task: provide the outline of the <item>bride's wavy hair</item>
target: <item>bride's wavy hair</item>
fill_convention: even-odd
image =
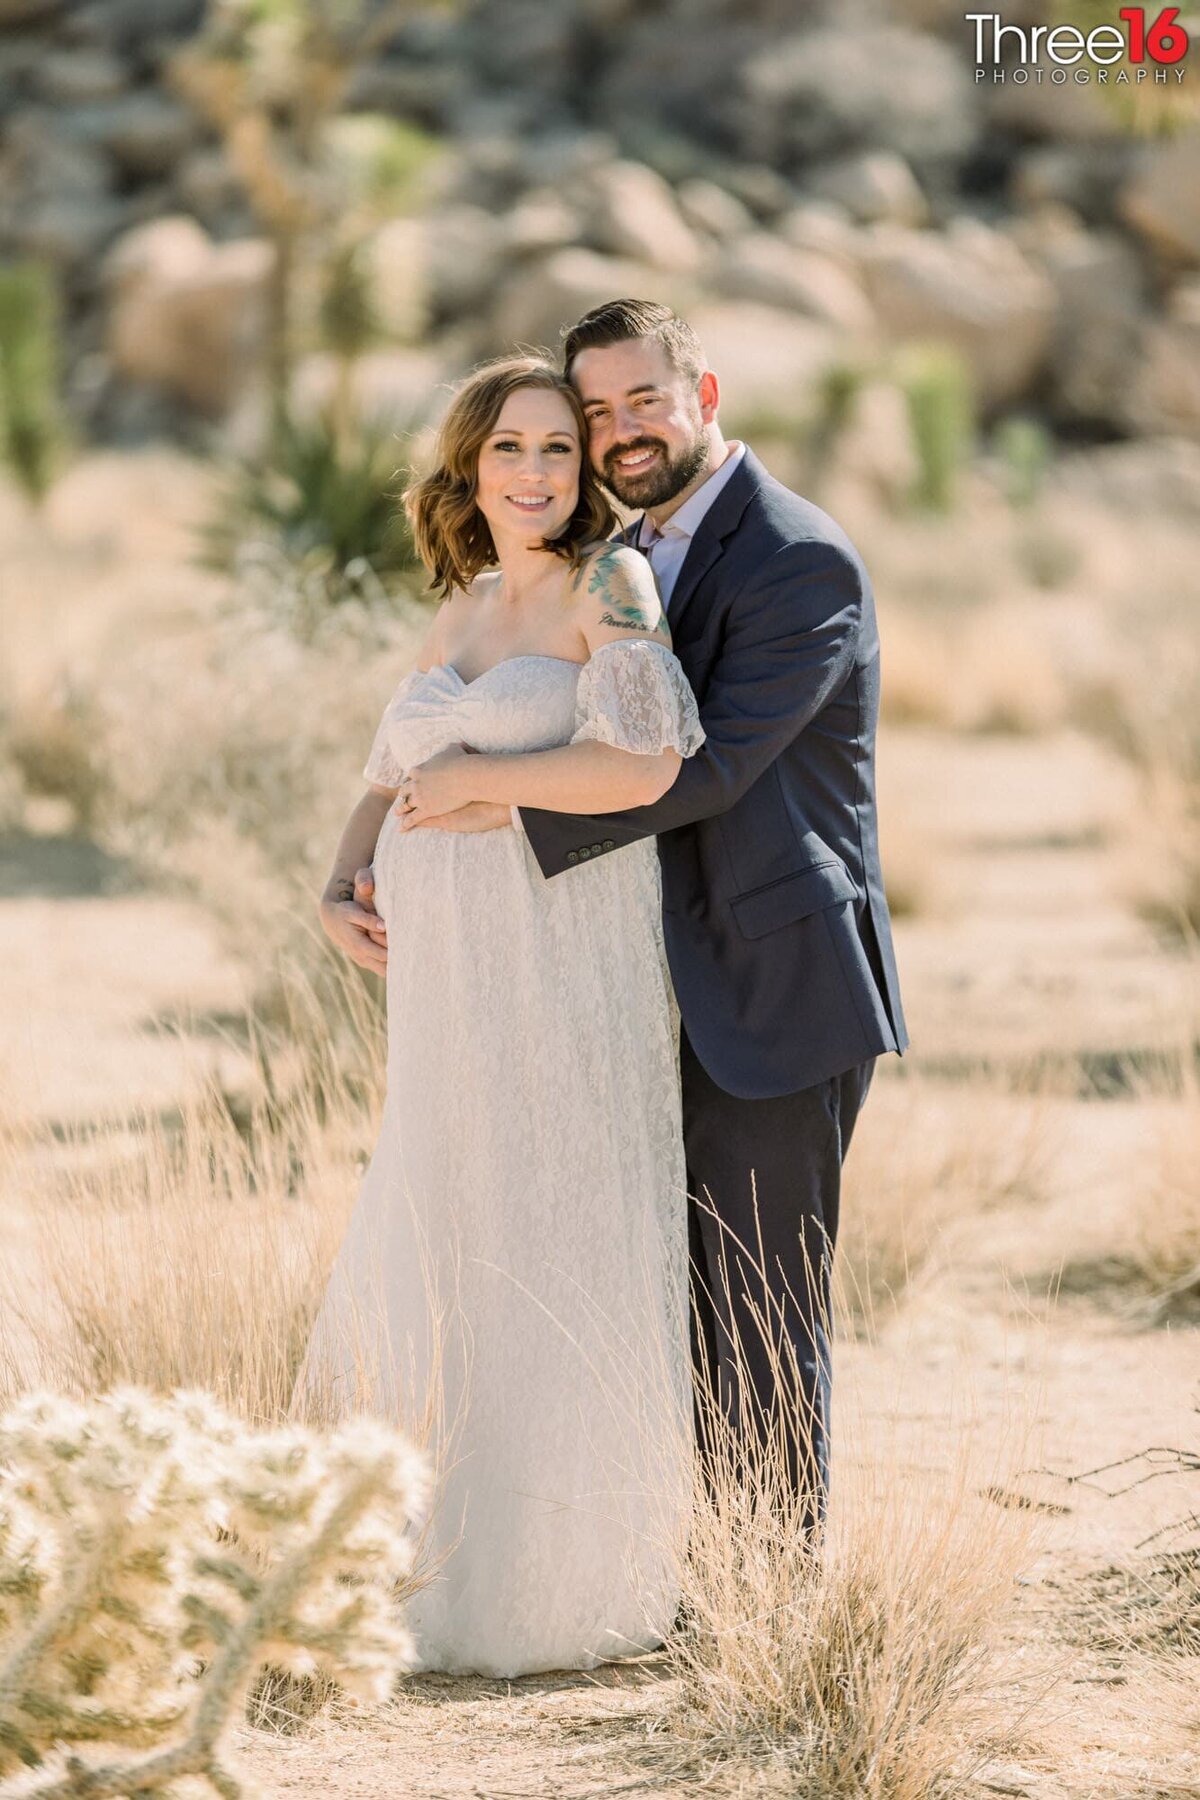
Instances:
[[[592,473],[587,451],[588,429],[577,394],[567,379],[549,361],[529,355],[500,358],[479,366],[459,387],[439,431],[434,471],[411,482],[402,496],[418,553],[433,577],[434,590],[448,597],[454,588],[465,588],[479,572],[497,561],[491,529],[476,502],[479,453],[510,395],[526,387],[560,393],[576,421],[582,450],[578,502],[565,527],[553,539],[543,539],[538,547],[566,560],[574,570],[582,566],[588,546],[611,535],[617,518]]]

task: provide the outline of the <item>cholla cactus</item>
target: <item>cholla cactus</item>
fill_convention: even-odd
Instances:
[[[2,1792],[30,1800],[178,1793],[180,1778],[202,1776],[222,1797],[249,1794],[251,1786],[221,1760],[221,1737],[264,1663],[298,1674],[324,1673],[354,1694],[381,1700],[413,1651],[398,1611],[413,1554],[412,1527],[424,1516],[430,1486],[426,1462],[398,1433],[375,1421],[357,1420],[325,1435],[297,1426],[252,1432],[199,1392],[178,1392],[168,1401],[125,1387],[85,1403],[42,1392],[25,1398],[0,1419],[0,1778],[26,1767]],[[77,1748],[91,1742],[119,1760],[83,1762]]]

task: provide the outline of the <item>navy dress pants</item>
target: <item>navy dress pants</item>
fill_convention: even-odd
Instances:
[[[696,1401],[697,1448],[712,1492],[714,1457],[754,1453],[770,1436],[782,1451],[786,1479],[816,1533],[824,1519],[829,1479],[831,1265],[837,1236],[842,1165],[872,1077],[875,1057],[809,1088],[777,1098],[741,1099],[722,1090],[705,1071],[683,1031],[681,1035],[682,1103],[687,1166],[691,1284],[691,1341]],[[715,1415],[729,1422],[714,1435],[706,1422]]]

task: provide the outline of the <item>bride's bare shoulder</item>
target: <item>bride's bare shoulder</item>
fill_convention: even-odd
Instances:
[[[596,547],[579,570],[578,589],[583,601],[584,628],[590,639],[594,633],[628,632],[656,636],[669,645],[670,636],[654,575],[647,559],[640,551],[615,539]]]
[[[447,624],[454,602],[454,595],[440,603],[431,621],[416,657],[415,668],[421,672],[427,672],[445,661],[445,648]]]

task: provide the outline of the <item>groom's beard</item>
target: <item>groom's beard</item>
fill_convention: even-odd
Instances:
[[[704,466],[709,449],[707,436],[702,431],[692,443],[672,457],[668,445],[661,439],[650,435],[640,436],[610,450],[599,473],[600,483],[626,507],[645,509],[666,504],[691,483]],[[632,474],[617,468],[617,459],[639,449],[652,449],[662,453],[644,472]]]

